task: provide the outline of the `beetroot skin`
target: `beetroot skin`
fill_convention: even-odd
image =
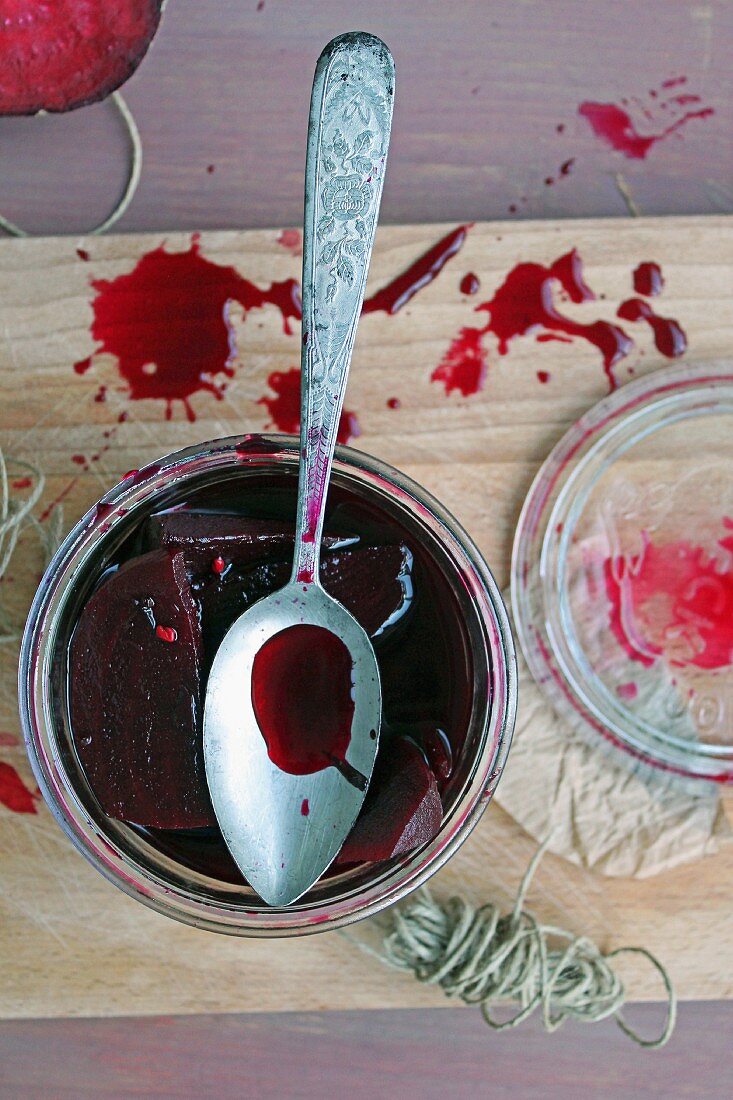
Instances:
[[[201,730],[201,631],[196,607],[191,596],[182,554],[160,549],[126,563],[98,588],[83,610],[71,642],[71,715],[76,748],[94,792],[106,815],[140,825],[168,829],[204,827],[216,824],[205,778]]]
[[[442,806],[436,780],[419,748],[407,737],[395,736],[381,744],[368,793],[359,817],[337,858],[337,864],[380,861],[400,855],[430,841],[439,831],[442,820]]]
[[[130,78],[144,56],[156,32],[160,19],[163,0],[57,0],[43,3],[37,0],[0,0],[0,42],[2,53],[0,72],[0,115],[31,115],[39,111],[65,112],[103,99]]]

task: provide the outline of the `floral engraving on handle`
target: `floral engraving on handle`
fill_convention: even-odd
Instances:
[[[380,201],[390,133],[394,87],[394,64],[385,44],[368,34],[352,33],[334,41],[331,56],[323,55],[316,72],[309,133],[304,244],[302,380],[305,434],[298,517],[297,556],[294,578],[306,582],[316,578],[324,502],[357,322],[360,314]]]
[[[348,308],[350,301],[362,292],[366,274],[367,242],[371,237],[378,208],[391,119],[391,87],[374,54],[364,50],[356,65],[353,58],[337,53],[332,60],[326,80],[321,113],[321,156],[318,167],[318,185],[316,199],[316,278],[327,280],[319,300],[328,305],[338,298],[339,312]],[[324,330],[316,318],[316,326],[322,338]],[[335,351],[332,337],[329,342],[331,352]]]

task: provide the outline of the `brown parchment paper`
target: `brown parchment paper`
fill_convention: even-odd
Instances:
[[[533,837],[541,842],[549,837],[549,850],[573,863],[608,876],[645,878],[680,864],[712,854],[733,835],[715,783],[690,781],[634,760],[630,755],[603,742],[600,736],[596,744],[570,729],[566,720],[557,716],[533,679],[520,651],[518,655],[519,675],[519,703],[517,723],[509,759],[495,795],[496,801]]]

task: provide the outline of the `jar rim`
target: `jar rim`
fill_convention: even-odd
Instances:
[[[729,745],[706,744],[702,737],[681,736],[633,712],[612,694],[578,641],[570,605],[572,568],[568,565],[589,500],[602,484],[605,504],[610,512],[608,480],[638,448],[680,425],[690,425],[703,418],[730,416],[733,412],[733,371],[728,361],[695,364],[687,362],[660,370],[630,382],[602,399],[572,425],[543,462],[526,497],[516,529],[513,549],[511,591],[517,636],[532,675],[554,708],[568,720],[572,728],[596,744],[609,743],[634,759],[677,776],[726,783],[733,781],[733,752]],[[687,454],[675,456],[671,468],[677,481],[698,463],[696,447]],[[647,507],[633,523],[640,533],[649,517]]]
[[[161,913],[209,930],[252,936],[298,935],[336,928],[371,915],[397,901],[426,881],[454,852],[476,824],[494,792],[508,755],[516,711],[517,679],[513,639],[501,592],[476,546],[450,512],[414,480],[380,460],[342,444],[336,450],[333,479],[359,484],[367,493],[384,492],[417,518],[455,564],[482,626],[489,657],[490,697],[487,701],[482,744],[460,796],[434,840],[417,851],[375,867],[373,879],[340,897],[310,903],[307,896],[294,906],[278,909],[249,909],[245,905],[205,899],[191,890],[181,889],[131,859],[99,827],[77,795],[58,750],[52,704],[52,666],[56,627],[90,552],[110,544],[131,521],[137,509],[154,506],[151,497],[164,487],[178,486],[197,475],[280,462],[297,463],[299,443],[294,437],[275,435],[239,435],[183,448],[129,475],[112,487],[69,533],[45,572],[31,607],[22,642],[19,672],[19,697],[21,722],[31,765],[45,799],[65,833],[92,864],[119,888]]]

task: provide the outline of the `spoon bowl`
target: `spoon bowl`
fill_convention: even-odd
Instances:
[[[292,583],[254,605],[234,623],[218,650],[210,676],[204,720],[205,764],[216,815],[227,846],[249,883],[272,906],[288,905],[302,895],[332,862],[358,815],[377,752],[381,691],[375,655],[366,633],[350,613],[319,586]],[[291,630],[325,631],[345,647],[352,669],[347,687],[354,704],[347,744],[309,744],[311,752],[298,754],[298,746],[283,745],[261,728],[255,709],[253,677],[258,655],[267,653],[268,643]],[[299,649],[294,655],[297,672],[311,680],[317,652],[309,656]],[[289,731],[287,702],[281,699],[283,729]],[[309,771],[290,772],[271,758],[276,755],[291,766]],[[312,827],[326,818],[326,827]]]

